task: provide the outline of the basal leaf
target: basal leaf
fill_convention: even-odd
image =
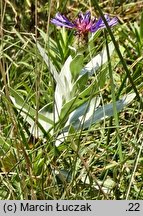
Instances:
[[[12,96],[10,97],[13,103],[17,109],[19,113],[24,119],[26,121],[30,124],[31,127],[30,131],[34,130],[35,124],[36,114],[36,110],[31,107],[28,103],[23,100],[23,99],[14,89],[10,88],[10,91]],[[52,127],[53,125],[53,114],[50,112],[46,111],[46,113],[41,110],[38,113],[38,120],[39,124],[43,127],[44,131],[46,131]],[[39,131],[41,131],[40,128]],[[41,134],[41,132],[38,133]]]
[[[62,68],[60,73],[59,76],[60,79],[62,83],[62,87],[61,84],[57,81],[56,85],[55,94],[55,117],[56,121],[58,120],[61,110],[62,107],[65,102],[70,100],[72,98],[70,97],[73,86],[71,78],[70,68],[70,64],[72,60],[72,58],[73,57],[69,56]]]
[[[76,116],[74,113],[74,116],[70,119],[69,124],[64,131],[66,131],[70,125],[71,124],[76,129],[80,129],[81,125],[83,129],[86,129],[90,127],[91,125],[96,123],[100,121],[109,117],[114,116],[113,105],[113,103],[107,104],[101,107],[97,108],[94,109],[92,114],[88,116],[88,120],[85,113],[85,108],[86,102],[84,106],[84,104],[80,107],[77,109],[77,113],[75,110]],[[116,102],[116,106],[117,112],[119,112],[134,99],[135,95],[135,93],[130,94],[124,96],[124,97]],[[83,119],[80,117],[84,117],[85,115],[85,119],[83,123]],[[90,105],[89,108],[90,110]]]

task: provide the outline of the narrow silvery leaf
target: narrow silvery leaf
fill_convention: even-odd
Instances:
[[[37,47],[40,53],[43,58],[43,59],[48,67],[50,72],[54,78],[57,84],[57,82],[58,82],[60,86],[61,90],[63,87],[62,80],[61,80],[57,71],[56,70],[56,69],[50,60],[45,51],[37,41]]]
[[[59,76],[63,83],[63,85],[64,89],[62,89],[62,93],[65,99],[68,100],[69,100],[70,96],[70,91],[71,93],[72,87],[73,87],[71,74],[70,69],[70,65],[72,61],[72,57],[70,56],[69,56],[66,61],[62,68],[60,73]],[[57,84],[58,86],[58,83]]]
[[[63,169],[57,170],[55,169],[54,171],[56,176],[63,182],[67,182],[65,181],[70,182],[72,180],[72,176],[69,170],[65,170]]]
[[[29,113],[30,107],[30,105],[28,109],[28,105],[25,109],[22,105],[19,105],[16,101],[14,97],[10,96],[10,98],[15,107],[19,110],[20,115],[25,119],[23,120],[27,122],[31,125],[35,124],[34,123],[34,120],[27,115],[26,113],[28,112]]]
[[[112,116],[114,116],[113,103],[110,103],[96,109],[93,114],[88,120],[84,122],[83,127],[83,128],[87,128],[91,126],[91,125],[96,123],[97,122]],[[116,106],[117,112],[119,112],[134,99],[135,95],[135,93],[130,94],[125,96],[121,99],[116,102]]]
[[[47,110],[46,111],[46,107],[47,105],[38,112],[38,124],[42,126],[38,127],[38,125],[35,126],[36,110],[32,108],[29,104],[26,103],[23,99],[14,89],[10,88],[10,91],[13,96],[10,96],[12,102],[17,109],[19,113],[24,119],[24,121],[28,122],[30,125],[30,132],[35,134],[35,130],[35,128],[37,132],[36,133],[37,134],[40,136],[43,136],[43,133],[41,129],[40,129],[41,127],[44,131],[48,131],[53,125],[53,114]]]
[[[98,96],[97,98],[93,98],[89,103],[89,101],[84,103],[72,112],[69,116],[69,118],[63,130],[64,131],[68,131],[70,125],[78,125],[79,129],[82,124],[84,120],[85,121],[89,119],[93,114],[95,109],[99,106],[100,100],[100,99]],[[77,126],[76,129],[78,129]]]
[[[67,135],[68,137],[68,132],[63,132],[56,138],[55,142],[55,146],[57,146],[57,147],[66,140]]]
[[[108,59],[106,47],[97,55],[98,56],[93,57],[91,61],[81,70],[80,75],[82,75],[86,73],[88,73],[89,77],[90,76],[95,73],[98,69],[100,67],[108,61]],[[111,41],[108,45],[109,49],[110,56],[111,56],[115,48],[114,47],[113,43]]]
[[[54,119],[53,112],[49,110],[49,104],[48,104],[46,105],[40,109],[38,113],[39,117],[40,117],[42,114],[43,118],[44,119],[38,118],[39,123],[41,124],[45,131],[47,131],[53,126],[46,121],[47,118],[53,121],[54,121]]]
[[[79,120],[77,119],[81,120],[79,119],[84,116],[85,117],[84,120],[88,119],[89,116],[93,116],[92,115],[95,109],[99,106],[100,100],[100,98],[94,98],[89,102],[91,103],[87,102],[85,103],[78,108],[70,114],[68,123],[71,124],[73,122]]]
[[[60,74],[59,72],[59,75],[54,66],[50,60],[45,52],[45,50],[41,47],[39,43],[37,43],[37,47],[40,53],[49,69],[54,78],[56,83],[55,96],[55,102],[54,115],[55,121],[57,121],[59,117],[60,113],[63,103],[64,99],[66,101],[70,99],[70,92],[72,88],[71,77],[70,68],[70,64],[72,60],[72,58],[73,57],[69,56],[61,70]]]
[[[57,121],[59,117],[61,110],[61,109],[63,105],[63,101],[64,103],[67,102],[69,99],[70,101],[70,93],[72,90],[73,85],[71,79],[72,79],[71,77],[70,68],[70,64],[72,60],[72,58],[73,57],[69,56],[61,70],[60,75],[59,73],[59,77],[62,82],[62,88],[61,85],[58,81],[56,84],[55,95],[55,120]]]
[[[84,129],[89,128],[91,125],[96,123],[102,120],[108,118],[106,117],[110,117],[114,115],[113,107],[113,103],[107,104],[101,107],[97,108],[94,109],[90,116],[85,114],[85,108],[87,105],[87,101],[86,103],[79,107],[74,113],[68,122],[70,126],[71,123],[75,129],[80,129],[81,126]],[[125,95],[124,97],[116,102],[116,107],[118,113],[120,111],[133,100],[135,96],[135,93],[133,93],[131,94]],[[65,131],[67,131],[69,127],[67,124],[64,130]],[[85,116],[84,122],[83,123],[84,114]],[[90,109],[90,107],[87,111],[87,114]]]
[[[53,117],[52,113],[46,112],[46,114],[45,115],[39,112],[38,115],[38,125],[35,124],[36,110],[35,110],[28,105],[24,105],[24,102],[22,106],[18,104],[14,97],[10,96],[11,100],[17,109],[19,113],[23,118],[30,126],[29,130],[31,134],[38,138],[39,137],[43,137],[43,131],[47,132],[52,126],[53,124],[49,123],[51,122]],[[42,128],[43,130],[40,129]],[[40,128],[39,126],[40,124]]]

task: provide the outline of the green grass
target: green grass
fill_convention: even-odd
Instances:
[[[1,33],[0,58],[0,137],[0,199],[99,199],[143,199],[143,115],[142,111],[143,85],[143,75],[142,71],[143,65],[143,15],[142,11],[143,7],[142,1],[129,1],[125,4],[120,1],[80,1],[44,1],[36,4],[37,0],[32,4],[25,0],[20,6],[16,0],[10,3],[1,2],[1,23],[2,29]],[[49,23],[49,16],[53,17],[57,11],[67,14],[69,18],[76,17],[79,11],[92,10],[93,15],[101,15],[107,12],[113,16],[118,15],[120,24],[111,30],[101,31],[84,51],[75,59],[72,68],[74,79],[78,79],[76,73],[78,71],[105,47],[112,41],[116,47],[112,56],[108,55],[108,63],[99,68],[86,82],[86,77],[77,84],[72,93],[76,95],[75,99],[65,106],[58,122],[54,122],[51,129],[45,129],[43,123],[39,125],[38,118],[47,121],[55,103],[54,93],[56,88],[56,83],[51,73],[53,67],[48,63],[48,68],[36,46],[36,42],[41,45],[58,73],[59,73],[69,55],[75,56],[74,50],[68,47],[73,45],[75,38],[73,32],[58,29]],[[109,103],[113,102],[113,115],[84,129],[87,110],[93,97],[100,97],[100,106],[104,106]],[[77,110],[84,101],[87,105],[81,123],[78,129],[71,126],[67,134],[63,131],[65,122],[72,110]],[[125,96],[135,92],[136,96],[121,112],[117,112],[116,101]],[[30,130],[30,122],[26,119],[29,117],[42,131],[44,137],[38,137],[38,132]],[[64,135],[63,143],[57,147],[55,143],[60,133]],[[22,111],[25,107],[27,117],[23,118]],[[46,105],[40,117],[38,111]],[[12,97],[16,100],[20,107],[12,101]],[[83,92],[87,86],[89,91]],[[33,27],[37,24],[37,30]],[[45,117],[45,112],[49,114]],[[80,94],[81,99],[77,98]]]

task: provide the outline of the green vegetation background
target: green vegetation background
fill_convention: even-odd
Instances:
[[[19,115],[17,111],[10,101],[10,87],[23,96],[34,108],[39,109],[43,106],[51,99],[54,89],[54,84],[51,78],[47,72],[47,68],[42,62],[40,56],[35,49],[32,35],[44,45],[43,41],[50,37],[58,44],[59,36],[54,26],[49,23],[50,17],[54,17],[56,12],[60,12],[65,14],[70,18],[75,17],[79,11],[84,11],[91,10],[95,16],[99,16],[99,12],[92,1],[79,0],[50,0],[1,0],[0,6],[1,14],[1,23],[0,68],[1,72],[0,77],[0,199],[143,199],[143,115],[141,103],[136,97],[133,103],[127,108],[119,114],[119,130],[116,130],[114,118],[111,118],[94,126],[91,130],[81,131],[80,135],[75,133],[74,138],[70,139],[63,145],[57,148],[53,145],[53,137],[50,137],[45,140],[34,138],[28,131],[28,126]],[[143,93],[143,75],[142,71],[143,65],[143,17],[142,13],[143,9],[143,1],[105,0],[107,1],[97,1],[103,12],[119,18],[120,26],[116,33],[119,42],[125,49],[124,58],[126,65],[129,69],[134,84],[142,99]],[[127,93],[134,92],[128,78],[124,83],[125,73],[124,68],[121,61],[114,71],[116,85],[123,83],[122,88],[123,93]],[[54,63],[59,70],[70,53],[65,50],[60,50],[60,48],[56,50],[51,50],[57,55],[50,54]],[[102,91],[103,97],[106,102],[111,101],[111,95],[110,82],[106,82],[106,86]],[[101,50],[101,46],[106,41],[102,32],[95,45],[97,51]],[[122,144],[122,149],[123,161],[121,162],[117,153],[119,139]],[[41,37],[41,32],[44,32],[46,36]],[[57,63],[56,59],[56,55],[59,60]],[[29,135],[27,138],[24,131]]]

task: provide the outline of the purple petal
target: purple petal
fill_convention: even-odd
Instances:
[[[106,26],[103,20],[101,19],[103,18],[99,18],[99,20],[92,26],[91,31],[91,32],[95,32],[99,29],[107,28],[106,27]],[[111,27],[117,24],[118,22],[118,21],[117,17],[115,17],[111,19],[108,15],[104,15],[105,18],[109,26],[110,27]]]
[[[105,14],[104,17],[108,23],[111,19],[110,16],[107,14]],[[103,20],[103,22],[104,22],[104,21]]]
[[[118,24],[118,19],[119,18],[115,17],[114,18],[110,20],[109,25],[110,26],[114,26],[114,25]]]
[[[82,12],[79,12],[78,17],[78,21],[79,19],[81,23],[84,19],[84,16]]]
[[[90,11],[87,11],[85,14],[85,16],[81,11],[78,15],[78,19],[74,22],[84,23],[87,23],[87,25],[90,21],[91,15]]]
[[[91,19],[91,15],[90,11],[87,11],[85,15],[84,16],[84,21],[87,25],[89,23]]]
[[[57,13],[55,17],[56,18],[51,19],[51,23],[52,23],[58,26],[63,26],[69,28],[74,28],[75,26],[73,23],[68,20],[65,16],[60,14],[61,13]]]

